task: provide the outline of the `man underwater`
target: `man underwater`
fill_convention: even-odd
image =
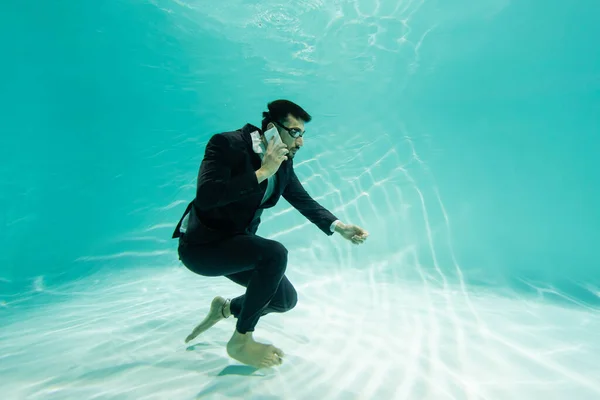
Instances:
[[[179,239],[178,253],[181,261],[190,271],[203,276],[224,276],[247,289],[245,293],[231,300],[218,296],[213,299],[208,314],[186,339],[187,343],[223,319],[232,316],[237,319],[235,330],[227,345],[227,354],[237,361],[258,368],[272,367],[281,364],[284,354],[280,348],[255,341],[252,335],[261,316],[274,312],[282,313],[291,310],[297,304],[297,292],[285,275],[289,252],[281,243],[256,235],[263,209],[275,207],[281,196],[329,237],[336,232],[354,244],[362,244],[369,234],[360,227],[343,223],[308,194],[294,172],[293,160],[304,142],[305,125],[311,121],[311,116],[298,105],[287,100],[277,100],[268,104],[268,111],[264,112],[261,129],[249,124],[237,130],[213,135],[208,142],[198,175],[196,195],[181,218],[172,236]]]

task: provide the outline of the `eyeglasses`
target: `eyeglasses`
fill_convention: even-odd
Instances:
[[[303,136],[305,132],[301,130],[298,128],[290,128],[286,127],[281,124],[277,122],[274,123],[276,124],[285,130],[294,138],[302,137]]]

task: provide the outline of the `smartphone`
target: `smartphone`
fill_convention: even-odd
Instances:
[[[270,141],[273,137],[275,138],[274,143],[276,145],[282,142],[281,138],[276,127],[273,127],[265,132],[264,135],[267,142],[267,148]]]

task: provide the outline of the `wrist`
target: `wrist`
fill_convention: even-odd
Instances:
[[[344,230],[345,226],[345,224],[340,221],[338,221],[335,226],[334,229],[334,231],[340,233]]]
[[[255,171],[255,173],[259,184],[266,179],[271,175],[262,167]]]

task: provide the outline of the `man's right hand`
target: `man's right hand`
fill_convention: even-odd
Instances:
[[[273,137],[268,143],[268,145],[264,157],[263,157],[261,169],[263,170],[266,179],[267,178],[275,174],[283,161],[288,159],[287,155],[289,152],[285,144],[281,142],[276,144]]]

